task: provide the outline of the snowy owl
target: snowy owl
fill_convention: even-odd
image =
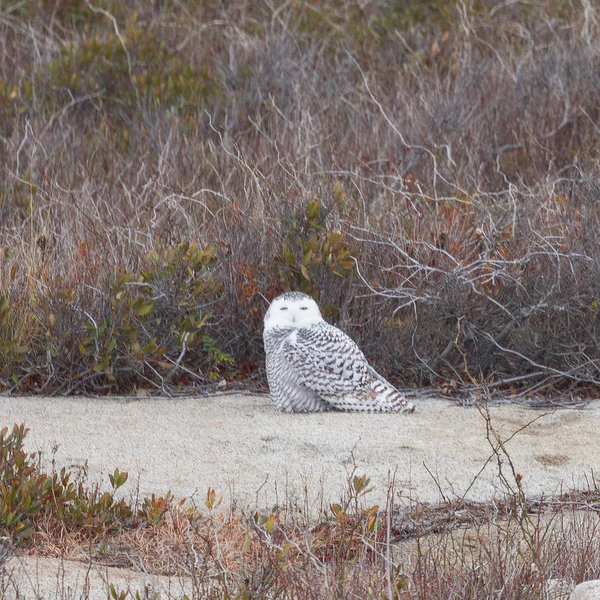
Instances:
[[[265,316],[263,337],[266,354],[266,370],[272,401],[276,409],[285,412],[315,412],[333,409],[368,412],[412,412],[415,408],[392,385],[369,366],[365,357],[352,339],[338,328],[324,321],[317,304],[310,296],[297,292],[287,292],[273,300]]]

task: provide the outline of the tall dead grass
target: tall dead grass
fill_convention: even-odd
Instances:
[[[467,384],[459,347],[489,384],[527,392],[595,388],[598,382],[598,172],[600,72],[599,14],[590,2],[418,4],[370,3],[362,8],[343,0],[317,4],[144,3],[40,2],[2,5],[0,32],[4,50],[0,58],[0,387],[8,391],[85,392],[124,391],[141,384],[168,393],[180,386],[242,376],[262,378],[261,319],[269,299],[286,288],[299,288],[316,295],[326,315],[350,333],[384,372],[402,385]],[[194,242],[203,250],[215,249],[214,259],[194,268],[180,246]],[[168,298],[174,272],[186,282],[178,296]],[[154,269],[152,285],[143,274]]]

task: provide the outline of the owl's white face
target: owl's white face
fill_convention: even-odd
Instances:
[[[276,327],[297,328],[301,328],[308,327],[323,320],[318,305],[310,296],[297,292],[287,292],[274,299],[268,309],[264,319],[264,324],[265,330]]]

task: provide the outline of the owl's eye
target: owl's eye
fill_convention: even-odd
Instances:
[[[288,310],[288,307],[284,306],[280,307],[280,310]]]
[[[309,308],[306,306],[301,306],[300,309],[302,310],[306,310]]]

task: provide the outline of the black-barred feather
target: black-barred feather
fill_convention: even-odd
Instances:
[[[334,409],[369,412],[411,412],[415,407],[397,390],[369,365],[364,355],[352,339],[342,331],[324,321],[314,299],[293,291],[275,299],[266,315],[264,337],[267,373],[271,395],[276,408],[288,412],[310,412]]]

